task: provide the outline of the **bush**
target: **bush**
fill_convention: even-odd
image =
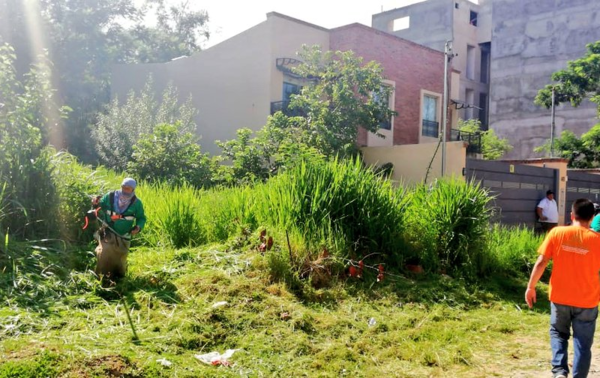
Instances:
[[[396,189],[389,182],[363,166],[360,160],[350,161],[335,161],[328,163],[303,163],[291,168],[258,188],[260,201],[256,204],[257,219],[260,224],[272,225],[284,230],[294,231],[304,236],[308,248],[313,248],[323,244],[329,245],[338,244],[337,252],[344,256],[349,253],[358,257],[374,252],[382,254],[395,264],[400,264],[404,259],[403,233],[405,228],[404,216],[405,208],[404,191]]]
[[[93,170],[90,166],[86,166],[79,163],[76,157],[65,152],[61,152],[57,153],[52,150],[48,150],[51,154],[52,174],[52,178],[55,184],[58,196],[57,222],[55,222],[60,231],[60,235],[62,239],[70,242],[80,241],[83,234],[82,225],[85,212],[90,209],[91,199],[91,195],[100,195],[111,189],[108,182],[106,171],[101,169]]]
[[[42,64],[34,65],[20,80],[17,76],[15,66],[16,57],[12,48],[6,45],[0,47],[0,95],[3,105],[0,110],[0,180],[3,184],[2,212],[0,227],[4,232],[10,228],[10,233],[20,238],[49,238],[57,235],[55,218],[56,214],[57,195],[52,178],[52,167],[49,153],[42,150],[42,140],[47,139],[53,130],[48,126],[57,120],[46,117],[64,114],[63,109],[54,104],[54,92],[50,85],[48,65]]]
[[[128,170],[133,176],[143,180],[155,182],[160,181],[175,185],[181,185],[185,182],[197,187],[208,187],[212,186],[211,171],[211,162],[207,155],[201,153],[200,146],[195,142],[196,137],[191,132],[185,132],[181,123],[177,121],[174,125],[166,124],[157,125],[152,133],[141,137],[137,144],[133,146],[133,154],[132,161],[128,163]]]
[[[478,274],[484,274],[488,269],[491,262],[486,250],[485,238],[487,234],[492,210],[487,206],[491,198],[488,192],[477,183],[473,182],[466,182],[456,179],[439,180],[430,186],[420,185],[410,194],[410,205],[407,211],[409,219],[405,222],[410,225],[407,238],[411,246],[411,257],[419,261],[425,269],[436,272],[443,271],[471,276]]]
[[[189,132],[193,133],[196,128],[194,117],[197,112],[193,107],[189,99],[184,105],[179,105],[177,91],[174,87],[170,86],[163,92],[162,99],[158,102],[154,96],[153,83],[151,77],[142,91],[138,94],[132,91],[123,105],[116,98],[108,107],[105,114],[99,114],[98,122],[92,133],[98,155],[101,163],[110,168],[124,171],[134,152],[133,147],[138,141],[141,136],[151,134],[155,126],[162,124],[173,124],[177,122],[181,122],[180,131],[184,133]]]

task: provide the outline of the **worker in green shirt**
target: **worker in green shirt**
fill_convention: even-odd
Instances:
[[[142,201],[134,195],[137,184],[133,178],[125,178],[121,185],[121,189],[107,193],[101,199],[97,198],[92,202],[97,209],[97,215],[102,225],[95,235],[99,243],[96,249],[97,261],[96,274],[110,278],[124,277],[127,269],[127,257],[132,236],[137,234],[143,230],[146,221]]]

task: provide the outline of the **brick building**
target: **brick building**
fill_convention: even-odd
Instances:
[[[383,140],[376,141],[375,136],[369,135],[363,130],[358,141],[360,145],[374,145],[381,144],[392,145],[415,144],[437,140],[437,133],[429,133],[423,130],[423,121],[436,122],[439,128],[441,116],[441,98],[443,90],[443,54],[429,48],[374,29],[360,24],[351,24],[331,30],[330,35],[330,49],[336,51],[354,51],[356,55],[363,57],[365,62],[376,61],[383,66],[385,81],[394,87],[393,108],[398,114],[394,119],[390,142]],[[428,98],[435,99],[435,119],[428,120],[423,118],[423,107]]]

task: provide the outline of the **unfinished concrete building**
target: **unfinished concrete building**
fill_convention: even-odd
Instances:
[[[567,62],[583,55],[586,50],[585,45],[600,39],[600,0],[481,0],[477,3],[466,0],[428,0],[423,2],[373,15],[372,26],[443,52],[446,40],[453,40],[453,52],[458,55],[452,59],[452,68],[460,74],[460,85],[458,98],[451,97],[452,103],[451,112],[463,119],[479,118],[484,128],[491,127],[502,137],[507,137],[514,148],[506,157],[522,159],[535,156],[534,148],[544,143],[550,136],[550,111],[535,105],[534,100],[538,90],[551,83],[551,73],[566,67]],[[574,110],[569,104],[556,107],[556,135],[568,128],[579,135],[590,129],[597,122],[594,104],[586,102]]]

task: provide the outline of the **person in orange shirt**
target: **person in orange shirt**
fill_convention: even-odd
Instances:
[[[531,309],[536,301],[535,286],[541,277],[549,261],[553,260],[553,265],[549,288],[549,296],[551,305],[550,333],[552,353],[552,373],[555,378],[566,378],[569,372],[568,359],[568,343],[572,329],[574,342],[573,378],[587,377],[591,361],[591,348],[593,341],[600,298],[600,234],[590,230],[590,224],[594,215],[594,204],[586,199],[578,199],[573,203],[571,215],[572,225],[557,227],[551,230],[538,250],[539,256],[534,266],[524,298]]]

